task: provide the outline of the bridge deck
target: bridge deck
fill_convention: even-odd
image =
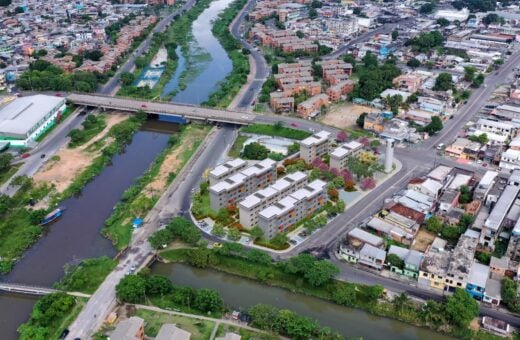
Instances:
[[[233,111],[222,109],[207,108],[198,106],[156,101],[149,101],[136,99],[112,97],[98,95],[82,94],[76,94],[74,93],[67,96],[68,100],[76,104],[81,105],[91,106],[135,112],[141,110],[150,113],[160,114],[181,116],[188,119],[220,122],[247,125],[253,123],[256,115],[250,113],[238,111]]]

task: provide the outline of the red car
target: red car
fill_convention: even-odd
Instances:
[[[299,126],[295,123],[291,123],[290,125],[294,127],[295,127]]]
[[[55,93],[55,96],[60,97],[62,96],[61,93]]]
[[[142,108],[146,108],[147,106],[144,104],[141,105]]]
[[[31,155],[29,153],[25,153],[21,155],[21,158],[24,159],[29,157]]]

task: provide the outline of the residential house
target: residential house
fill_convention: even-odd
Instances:
[[[404,195],[400,196],[396,199],[396,202],[400,203],[405,206],[419,212],[426,213],[430,212],[434,208],[435,204],[435,200],[431,197],[427,195],[417,191],[413,190],[405,190]]]
[[[382,133],[385,127],[384,124],[384,118],[381,112],[370,112],[365,116],[364,121],[363,129],[377,133]]]
[[[216,340],[241,340],[241,336],[235,333],[229,332],[228,332],[222,337],[217,337]]]
[[[506,275],[506,274],[510,267],[510,258],[507,256],[503,256],[499,258],[492,256],[490,260],[489,269],[491,278],[499,280],[503,279]]]
[[[430,178],[424,178],[426,179],[421,179],[421,181],[420,182],[416,181],[416,183],[409,183],[408,185],[408,189],[414,190],[431,197],[434,199],[437,199],[441,189],[442,189],[443,185],[439,182]]]
[[[418,251],[408,249],[393,245],[391,245],[387,253],[387,257],[392,254],[397,255],[404,263],[404,268],[399,268],[392,266],[390,268],[391,271],[416,279],[419,273],[420,265],[424,257],[424,254]]]
[[[442,115],[446,113],[446,101],[441,100],[434,98],[431,97],[419,96],[417,104],[418,104],[420,110],[424,111],[429,112],[436,115]]]
[[[482,301],[491,304],[491,305],[496,307],[500,305],[501,299],[501,281],[497,279],[492,278],[488,278],[486,284]]]
[[[510,137],[515,137],[518,128],[517,124],[511,122],[499,121],[481,118],[476,122],[476,128],[481,131],[488,133],[492,133],[496,134],[503,135]]]
[[[486,288],[489,275],[489,267],[485,265],[481,264],[474,260],[471,266],[470,272],[466,286],[466,291],[474,298],[480,301],[483,300]]]
[[[407,92],[414,93],[419,91],[422,85],[423,81],[423,77],[417,74],[410,73],[408,74],[404,74],[394,78],[392,82],[394,87],[398,90]]]
[[[155,338],[155,340],[190,340],[191,337],[191,333],[182,329],[178,327],[174,324],[163,324]]]
[[[360,251],[359,263],[379,270],[383,268],[386,256],[386,252],[383,249],[377,248],[369,244],[364,244]]]
[[[453,170],[453,168],[442,165],[439,165],[434,169],[427,174],[427,178],[428,177],[439,182],[444,185],[445,185],[450,181],[452,177],[451,174]]]
[[[479,182],[474,191],[473,195],[474,199],[478,200],[485,201],[489,192],[493,186],[498,175],[498,172],[494,171],[486,171],[485,175],[482,178]]]
[[[366,227],[376,231],[379,235],[383,235],[388,238],[407,245],[411,244],[419,228],[415,221],[409,219],[403,216],[390,212],[385,218],[377,217],[378,216],[373,217],[367,222]]]
[[[512,331],[510,325],[506,322],[502,320],[496,319],[488,316],[484,316],[483,318],[482,316],[482,327],[487,330],[504,337],[508,337],[511,335]]]
[[[453,291],[457,288],[465,289],[470,275],[470,271],[474,258],[478,243],[478,232],[468,229],[465,234],[461,235],[452,253],[452,254],[446,275],[445,283],[447,291]],[[474,283],[480,283],[479,281]]]
[[[339,256],[349,262],[354,263],[358,263],[360,256],[360,252],[363,246],[367,244],[377,248],[383,249],[385,246],[384,242],[382,238],[375,235],[367,232],[359,228],[355,228],[348,232],[345,242],[340,245]]]
[[[427,249],[425,253],[424,258],[420,266],[418,281],[418,286],[426,289],[433,288],[441,290],[444,290],[446,282],[446,277],[451,257],[450,252],[446,250],[447,241],[436,237],[431,245]]]
[[[520,150],[509,149],[502,153],[499,166],[504,169],[509,169],[511,170],[520,169]]]

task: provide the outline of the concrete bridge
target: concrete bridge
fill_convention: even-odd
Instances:
[[[51,288],[36,286],[27,285],[14,283],[6,283],[2,282],[0,285],[0,291],[20,294],[33,295],[41,296],[59,292],[63,292],[70,295],[81,297],[89,297],[91,295],[77,292],[67,292]]]
[[[140,111],[167,116],[178,116],[188,119],[209,122],[231,123],[241,125],[248,125],[254,122],[256,115],[246,112],[201,107],[199,106],[159,101],[150,101],[130,98],[105,96],[101,95],[72,93],[67,96],[67,100],[75,104],[106,109],[113,109],[134,112]]]

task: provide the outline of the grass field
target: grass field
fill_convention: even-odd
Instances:
[[[163,324],[168,323],[174,324],[178,327],[191,333],[191,339],[199,339],[203,340],[210,339],[210,336],[215,324],[214,322],[181,316],[173,315],[141,309],[138,309],[136,315],[144,319],[145,321],[145,334],[149,337],[155,337]]]

